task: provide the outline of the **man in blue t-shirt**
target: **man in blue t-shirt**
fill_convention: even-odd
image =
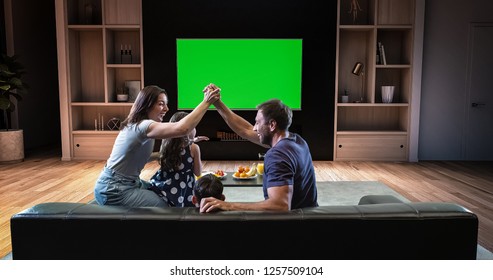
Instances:
[[[264,210],[287,211],[293,209],[318,206],[316,180],[309,147],[304,139],[299,135],[288,131],[292,121],[292,110],[278,99],[271,99],[257,106],[258,111],[255,120],[254,126],[231,110],[220,100],[216,101],[214,105],[229,127],[241,137],[259,145],[270,148],[265,155],[264,163],[263,187],[265,200],[257,202],[227,202],[210,197],[201,199],[200,212],[211,212],[219,210]],[[211,84],[204,90],[217,89],[216,85]]]

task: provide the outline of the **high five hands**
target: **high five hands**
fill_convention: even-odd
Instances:
[[[203,90],[204,96],[204,100],[210,103],[211,104],[215,102],[220,99],[220,91],[222,90],[215,85],[211,83],[212,84],[207,85]]]

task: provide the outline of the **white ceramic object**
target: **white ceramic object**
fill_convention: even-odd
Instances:
[[[133,102],[136,98],[138,94],[141,89],[141,82],[139,81],[125,81],[125,87],[127,88],[129,96],[129,100]]]
[[[117,94],[117,101],[124,102],[128,101],[129,95],[127,94]]]
[[[381,89],[382,99],[382,103],[392,103],[393,99],[394,92],[395,86],[382,86]]]

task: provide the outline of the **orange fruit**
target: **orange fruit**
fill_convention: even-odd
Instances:
[[[249,176],[247,174],[243,172],[243,173],[240,174],[240,177],[244,178]]]

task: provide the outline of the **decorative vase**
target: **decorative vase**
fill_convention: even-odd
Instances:
[[[12,163],[19,162],[24,160],[24,151],[23,130],[21,129],[16,129],[12,130],[0,130],[0,146],[2,150],[0,154],[0,163]]]
[[[137,96],[141,89],[141,82],[138,80],[134,81],[125,81],[125,86],[129,95],[129,100],[132,102],[134,102]]]
[[[129,95],[127,94],[117,94],[117,101],[122,102],[127,102],[129,98]]]
[[[382,99],[382,103],[392,103],[393,99],[394,92],[395,86],[382,86],[381,89]]]
[[[116,94],[116,98],[118,102],[127,102],[129,99],[129,95],[126,89],[127,88],[118,88]]]

